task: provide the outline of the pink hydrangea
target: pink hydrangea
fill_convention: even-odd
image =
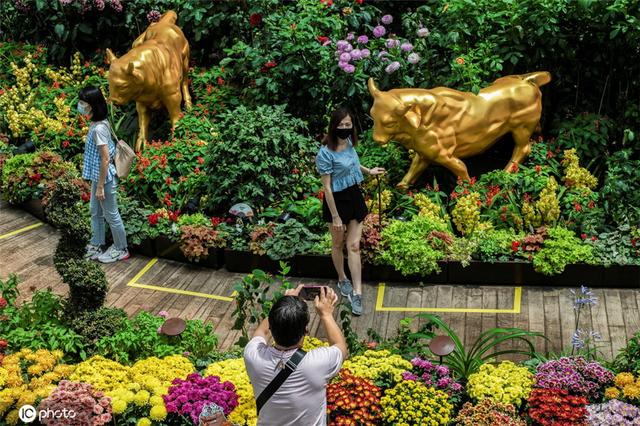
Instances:
[[[392,23],[393,22],[393,18],[392,16],[387,14],[382,17],[381,20],[383,24],[388,25]]]
[[[378,25],[373,30],[373,35],[377,38],[383,37],[386,33],[386,30],[384,26]]]
[[[362,35],[357,38],[357,42],[360,44],[367,44],[369,40],[367,36],[366,35]]]
[[[385,72],[388,74],[391,74],[395,72],[399,69],[400,69],[401,65],[398,61],[393,61],[385,68]]]

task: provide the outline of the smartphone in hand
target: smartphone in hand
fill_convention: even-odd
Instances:
[[[315,297],[320,295],[321,289],[326,286],[314,285],[305,285],[301,290],[299,294],[299,298],[300,297],[304,300],[308,301],[312,301],[316,298]]]

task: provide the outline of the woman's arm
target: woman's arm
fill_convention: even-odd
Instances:
[[[370,169],[367,168],[361,165],[360,164],[360,169],[362,173],[366,175],[370,175]]]
[[[96,198],[99,200],[105,200],[104,189],[104,185],[109,165],[109,156],[108,147],[105,143],[105,145],[99,145],[98,147],[100,155],[100,168],[98,181],[96,187]]]
[[[321,176],[321,180],[323,185],[324,191],[324,198],[326,201],[332,216],[333,224],[334,228],[341,228],[343,225],[340,217],[337,210],[331,187],[331,176],[327,174]]]

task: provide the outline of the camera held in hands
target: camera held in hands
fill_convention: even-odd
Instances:
[[[311,301],[315,300],[315,297],[320,295],[321,291],[322,288],[327,286],[313,285],[305,285],[301,290],[299,294],[299,297],[307,301]]]

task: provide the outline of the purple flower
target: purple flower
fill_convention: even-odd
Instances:
[[[163,318],[167,318],[169,315],[169,313],[165,310],[163,310],[159,312],[158,315],[159,316]]]
[[[418,376],[410,372],[406,372],[406,371],[402,373],[402,376],[403,380],[407,380],[414,381],[418,380]]]
[[[382,23],[386,25],[388,25],[392,23],[393,21],[393,17],[390,15],[384,15],[381,19]]]
[[[101,11],[104,10],[105,6],[104,0],[94,0],[94,7],[99,10]]]
[[[462,390],[462,386],[460,383],[456,382],[453,382],[450,387],[453,392],[459,392]]]
[[[424,38],[429,36],[430,34],[429,30],[427,28],[421,27],[416,32],[417,36],[421,38]]]
[[[377,38],[383,37],[386,33],[386,29],[383,26],[379,25],[373,29],[373,35]]]
[[[369,40],[367,36],[366,35],[362,35],[357,38],[357,42],[360,44],[367,44]]]
[[[407,61],[412,64],[415,64],[419,62],[420,58],[420,56],[416,53],[412,53],[407,57]]]
[[[613,381],[614,374],[596,362],[588,362],[582,357],[564,357],[557,360],[551,360],[537,366],[536,381],[536,386],[542,388],[547,388],[564,389],[574,394],[593,398],[598,397],[600,388]]]
[[[67,5],[73,2],[73,0],[59,0],[59,3],[64,6],[65,5]]]
[[[413,50],[413,46],[411,43],[405,42],[400,46],[402,51],[407,52],[409,52]]]
[[[451,381],[452,380],[448,377],[441,377],[437,382],[437,387],[441,389],[445,389],[450,385]]]
[[[344,40],[340,40],[336,43],[336,47],[338,51],[344,51],[346,50],[346,46],[350,45],[349,44],[347,41]]]
[[[361,52],[362,58],[366,58],[370,56],[370,50],[368,49],[362,49]]]
[[[593,404],[587,406],[587,419],[591,425],[608,426],[640,426],[640,409],[632,405],[614,399],[602,404]]]
[[[338,64],[339,68],[343,69],[344,71],[344,67],[345,67],[350,64],[349,63],[344,61],[339,61]]]
[[[346,40],[350,41],[354,39],[355,37],[353,32],[352,32],[348,33],[348,34],[346,38]]]
[[[447,376],[449,373],[449,368],[446,366],[441,365],[437,365],[436,367],[435,365],[435,372],[440,376]]]
[[[355,49],[350,52],[351,58],[353,60],[358,60],[362,58],[362,55],[360,50],[359,49]]]
[[[348,62],[351,60],[351,56],[349,53],[345,52],[341,54],[340,57],[339,56],[341,62]]]
[[[388,55],[388,52],[387,52],[383,50],[377,54],[378,59],[380,59],[382,61],[388,61],[388,59],[384,57]]]
[[[391,49],[396,47],[401,44],[400,43],[399,40],[395,39],[388,39],[385,44],[387,48]]]
[[[343,71],[350,74],[354,72],[355,72],[355,66],[351,64],[347,64],[343,69]]]

